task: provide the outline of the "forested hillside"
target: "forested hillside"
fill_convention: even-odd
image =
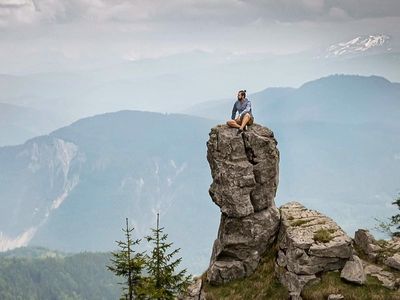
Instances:
[[[83,252],[76,254],[64,254],[43,248],[29,247],[24,247],[3,253],[0,257],[0,299],[4,300],[13,299],[22,299],[26,300],[41,299],[54,299],[61,300],[66,299],[70,300],[74,299],[117,299],[121,293],[121,286],[116,282],[120,282],[124,279],[117,277],[111,272],[106,269],[106,264],[109,264],[110,253],[106,252]]]

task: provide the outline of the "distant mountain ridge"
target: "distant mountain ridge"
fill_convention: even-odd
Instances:
[[[334,74],[304,83],[299,88],[279,87],[272,87],[248,95],[253,104],[255,117],[262,122],[295,122],[303,120],[325,121],[329,120],[341,123],[356,122],[381,122],[385,123],[390,121],[392,125],[398,125],[397,116],[400,111],[399,101],[400,95],[400,83],[391,82],[380,76],[367,76]],[[181,112],[185,113],[222,120],[230,117],[230,111],[235,99],[218,100],[203,102]]]
[[[20,247],[3,252],[0,252],[0,259],[3,258],[21,257],[22,258],[35,258],[58,257],[64,257],[68,255],[73,255],[73,253],[68,253],[57,250],[53,250],[48,248],[39,246],[35,247],[25,246],[21,246],[23,247]]]
[[[55,128],[62,126],[66,120],[60,115],[55,113],[23,106],[4,103],[0,103],[0,146],[11,145],[16,145],[22,143],[28,139],[51,131]]]
[[[340,53],[350,53],[354,47],[354,53],[329,57],[325,57],[329,44],[318,45],[300,52],[281,55],[266,53],[235,54],[227,51],[219,51],[215,52],[196,50],[157,59],[149,59],[130,61],[95,69],[76,71],[65,71],[61,70],[15,76],[0,73],[0,102],[34,108],[52,112],[47,115],[50,119],[55,115],[64,117],[66,122],[54,124],[49,130],[27,136],[30,138],[50,131],[87,116],[126,109],[177,112],[177,109],[186,108],[192,104],[201,102],[211,97],[222,98],[229,94],[234,95],[234,87],[245,85],[248,90],[259,90],[267,86],[298,86],[307,81],[338,72],[364,75],[379,74],[393,81],[400,81],[400,41],[378,37],[390,35],[386,33],[371,33],[364,37],[350,36],[343,41],[346,45],[338,47]],[[17,140],[12,137],[21,135],[20,128],[30,128],[16,122],[17,129],[10,125],[9,130],[0,130],[0,145],[18,144],[26,140],[26,134]],[[388,42],[393,49],[387,51]],[[39,118],[32,121],[43,122]],[[385,42],[379,47],[382,38]],[[347,45],[350,40],[355,40]]]

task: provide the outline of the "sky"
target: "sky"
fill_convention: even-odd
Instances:
[[[400,0],[265,0],[261,1],[215,0],[194,1],[190,0],[140,0],[136,1],[120,0],[0,0],[0,74],[25,74],[66,70],[76,70],[87,69],[150,58],[156,59],[165,56],[198,50],[227,55],[290,54],[328,46],[332,43],[350,39],[355,35],[381,33],[390,34],[396,43],[400,35]]]

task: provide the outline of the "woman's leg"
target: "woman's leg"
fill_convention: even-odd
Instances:
[[[251,117],[247,124],[248,125],[252,125],[254,122],[254,117]]]
[[[240,128],[240,119],[239,117],[234,120],[231,120],[233,119],[227,121],[227,125],[231,127],[238,128]]]
[[[243,130],[244,127],[248,122],[251,118],[250,114],[248,113],[247,113],[243,116],[242,120],[241,125],[238,127]]]

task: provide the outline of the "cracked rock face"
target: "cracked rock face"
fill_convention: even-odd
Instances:
[[[275,264],[275,272],[280,281],[288,288],[292,295],[297,295],[298,298],[303,287],[310,281],[318,282],[319,278],[315,274],[325,271],[339,270],[343,268],[346,262],[352,257],[353,253],[352,240],[332,219],[314,210],[308,209],[298,202],[293,201],[280,206],[281,222],[278,238],[279,249]]]
[[[209,193],[213,201],[221,208],[221,218],[217,238],[214,243],[209,267],[207,271],[207,280],[212,284],[219,284],[238,278],[245,277],[253,273],[257,266],[263,253],[274,240],[279,229],[280,217],[279,211],[275,205],[274,198],[276,194],[279,177],[279,152],[276,146],[277,142],[271,130],[258,124],[254,123],[242,135],[236,136],[236,130],[226,125],[218,125],[212,128],[207,143],[207,157],[211,170],[213,181],[209,189]]]

